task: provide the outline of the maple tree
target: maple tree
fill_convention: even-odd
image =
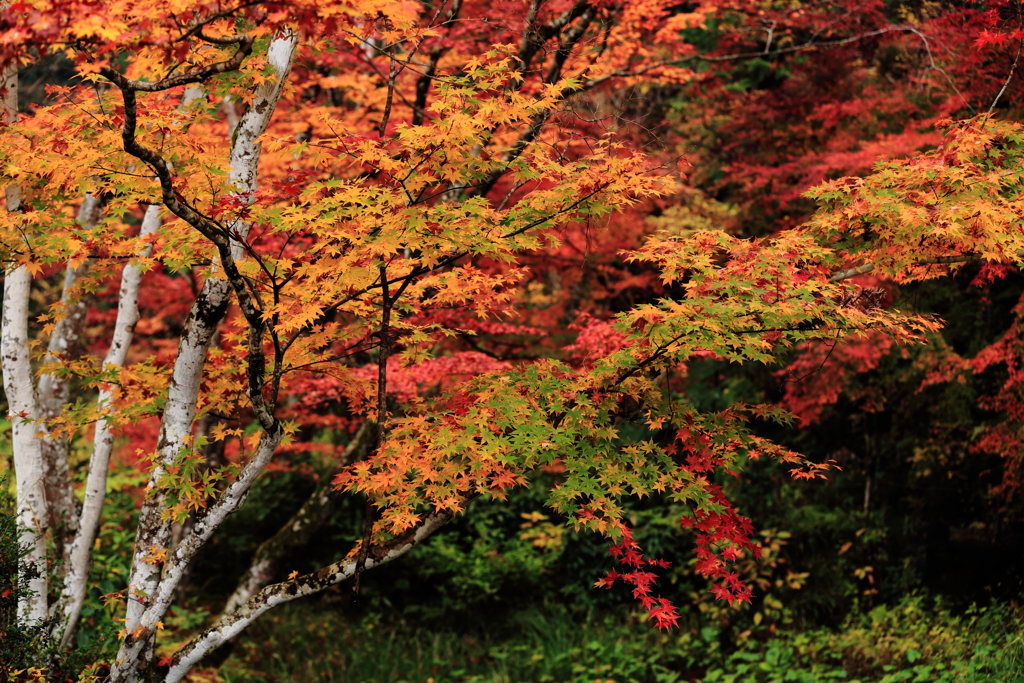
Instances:
[[[917,258],[919,268],[892,281],[893,269],[879,275],[869,264],[861,275],[846,273],[864,286],[885,288],[884,301],[916,299],[922,288],[893,286],[962,272],[960,290],[949,294],[967,299],[981,293],[980,305],[987,309],[992,288],[1015,288],[1012,244],[992,248],[990,229],[1012,237],[1020,218],[1015,214],[1014,163],[1011,150],[1000,175],[985,159],[968,159],[970,144],[1002,146],[1001,134],[1012,142],[1016,134],[995,121],[1020,119],[1019,61],[1021,22],[1018,5],[996,3],[974,6],[858,8],[841,18],[875,30],[803,61],[796,50],[767,57],[755,68],[719,72],[695,94],[694,106],[684,106],[677,130],[683,135],[711,140],[697,148],[695,181],[705,195],[718,198],[707,209],[726,220],[731,229],[760,234],[796,226],[809,212],[808,198],[830,196],[823,187],[807,194],[814,185],[845,175],[866,175],[879,160],[907,157],[936,146],[956,148],[959,154],[898,162],[885,168],[886,188],[867,200],[889,205],[894,213],[872,215],[868,221],[916,231],[881,243],[881,260],[904,250],[903,265]],[[952,426],[928,416],[935,434],[921,438],[920,448],[957,449],[1001,455],[1003,483],[992,490],[1000,519],[1017,519],[1019,471],[1014,437],[1017,407],[1012,395],[1015,352],[1011,352],[1013,325],[977,348],[976,339],[954,350],[948,336],[928,335],[929,347],[910,352],[882,337],[804,345],[802,355],[776,376],[784,388],[783,404],[807,427],[853,405],[866,413],[892,416],[915,410],[912,398],[902,403],[881,389],[878,373],[897,373],[920,393],[945,382],[965,383],[988,372],[1009,372],[1011,376],[999,389],[978,387],[983,413],[973,416],[982,435],[949,435]],[[978,196],[965,195],[947,183],[955,181],[943,171],[926,170],[922,166],[952,166],[966,177],[981,172]],[[932,212],[949,195],[973,212],[936,225]],[[795,36],[808,29],[804,17],[771,15],[765,23]],[[959,246],[944,252],[939,234],[966,229],[968,238]],[[976,116],[963,132],[946,134],[953,118]],[[935,195],[936,201],[899,201],[923,192]],[[876,237],[866,223],[860,229],[866,242]],[[973,324],[961,316],[948,319],[952,326]],[[748,53],[757,49],[747,36],[740,36]],[[863,204],[841,206],[842,211],[859,211]],[[864,480],[866,502],[870,497],[870,476]],[[944,315],[956,315],[947,306],[938,306]]]
[[[696,358],[771,364],[819,341],[892,347],[919,342],[941,326],[934,318],[888,305],[881,291],[852,282],[870,271],[900,284],[934,277],[975,258],[1005,267],[1020,260],[1020,128],[985,114],[958,124],[940,122],[1002,86],[1000,64],[978,79],[970,64],[946,65],[929,47],[926,85],[941,91],[902,132],[848,156],[774,168],[744,158],[734,178],[751,197],[778,177],[800,176],[802,185],[773,199],[784,207],[815,182],[935,143],[940,147],[911,161],[889,161],[864,179],[829,179],[810,195],[822,206],[812,219],[752,240],[721,228],[735,212],[694,192],[687,165],[667,154],[643,153],[644,126],[617,125],[633,90],[720,92],[730,77],[703,67],[816,51],[839,63],[865,43],[945,40],[993,61],[1024,38],[1006,7],[963,9],[894,24],[879,5],[804,7],[774,19],[757,3],[585,2],[473,3],[317,2],[115,2],[31,0],[6,4],[0,26],[6,120],[0,144],[8,206],[0,224],[5,265],[2,345],[4,388],[11,417],[19,526],[29,549],[21,570],[18,620],[70,648],[83,606],[112,457],[148,472],[110,681],[180,680],[206,655],[274,606],[324,590],[401,557],[480,496],[502,497],[540,468],[561,473],[548,502],[571,526],[605,535],[621,568],[597,580],[604,587],[623,580],[659,627],[676,623],[676,609],[656,593],[655,572],[667,559],[645,557],[624,518],[624,498],[656,495],[689,508],[680,525],[695,531],[699,573],[714,580],[716,597],[741,602],[751,595],[731,566],[744,554],[757,555],[750,523],[735,511],[714,478],[764,456],[789,464],[795,477],[813,478],[830,469],[758,435],[751,422],[789,419],[777,406],[736,404],[720,411],[697,411],[672,389]],[[329,430],[352,434],[347,446],[331,453],[333,473],[277,535],[263,544],[218,618],[168,657],[157,657],[155,641],[191,562],[265,471]],[[363,538],[332,565],[276,582],[281,560],[331,514],[342,494],[367,497]],[[57,55],[75,62],[77,84],[51,88],[46,103],[18,115],[17,66]],[[836,128],[870,109],[880,120],[903,100],[889,91],[867,108],[817,112]],[[90,444],[83,502],[76,495],[70,466],[73,444]],[[601,258],[572,276],[565,267],[597,233]],[[787,127],[779,145],[818,134],[763,115],[761,126]],[[635,228],[656,207],[660,231]],[[969,80],[976,91],[941,84],[941,78]],[[750,26],[766,33],[766,43],[749,46]],[[557,289],[542,282],[562,268]]]

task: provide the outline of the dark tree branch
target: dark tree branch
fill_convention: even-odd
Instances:
[[[101,74],[120,88],[123,92],[127,89],[138,92],[153,92],[162,91],[185,85],[203,82],[212,76],[237,70],[246,58],[251,54],[253,47],[253,38],[245,34],[222,39],[213,39],[200,35],[205,40],[219,44],[237,44],[238,48],[230,59],[205,66],[185,73],[151,82],[133,80],[129,79],[108,66],[101,69]]]

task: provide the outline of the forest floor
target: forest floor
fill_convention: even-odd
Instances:
[[[226,683],[267,682],[453,683],[457,682],[662,683],[697,681],[708,683],[832,682],[891,683],[902,681],[948,683],[1012,683],[1024,680],[1024,629],[1019,608],[1004,603],[954,612],[931,600],[911,596],[898,604],[853,611],[840,627],[811,629],[773,628],[757,636],[695,624],[662,632],[626,613],[573,613],[551,606],[520,612],[491,625],[457,630],[434,628],[401,620],[349,619],[327,601],[315,605],[293,605],[252,626],[221,668],[208,674]]]

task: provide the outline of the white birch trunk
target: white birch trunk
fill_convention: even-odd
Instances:
[[[78,527],[78,501],[73,491],[68,460],[69,446],[66,436],[53,437],[48,434],[41,444],[44,472],[44,482],[49,516],[48,525],[54,535],[55,543],[66,561],[70,546]],[[60,358],[76,358],[87,309],[85,302],[75,295],[74,289],[77,282],[91,270],[94,261],[88,259],[76,268],[68,267],[65,272],[62,294],[63,318],[55,325],[48,344],[48,365]],[[47,371],[45,365],[38,381],[38,401],[42,426],[47,429],[52,420],[60,416],[69,400],[70,379]],[[94,227],[98,222],[101,204],[98,197],[88,194],[84,198],[76,219],[85,227]]]
[[[26,266],[7,267],[5,274],[2,317],[0,324],[0,363],[12,424],[15,474],[17,491],[17,526],[21,535],[20,540],[30,548],[19,571],[19,584],[30,592],[18,602],[18,623],[24,627],[42,624],[47,615],[46,501],[43,486],[43,469],[41,443],[37,436],[38,412],[29,352],[28,322],[31,276]],[[18,78],[16,65],[11,64],[3,69],[0,85],[4,88],[3,115],[7,124],[17,121],[17,94]],[[20,192],[18,187],[5,187],[6,211],[13,212],[20,209]]]
[[[59,637],[62,649],[70,647],[87,592],[92,560],[92,550],[99,526],[106,493],[106,481],[114,438],[107,418],[101,417],[96,424],[93,450],[90,460],[85,494],[78,531],[70,550],[67,573],[55,620],[54,636]],[[119,369],[124,366],[135,328],[139,319],[138,298],[142,273],[138,265],[130,262],[123,267],[118,304],[118,310],[110,347],[102,365],[107,370]],[[160,225],[160,206],[151,204],[145,212],[139,236],[144,238],[156,232]],[[101,414],[108,409],[114,392],[105,385],[99,392],[98,409]],[[148,257],[152,250],[152,244],[146,244],[139,257]]]
[[[47,618],[46,503],[43,482],[44,475],[37,419],[38,415],[29,356],[28,317],[31,277],[25,265],[7,271],[4,284],[2,327],[0,338],[4,390],[7,397],[12,425],[17,495],[17,523],[21,536],[20,540],[30,548],[19,574],[19,582],[32,593],[18,601],[18,619],[21,626],[37,626]]]
[[[161,571],[161,564],[151,560],[152,553],[167,549],[170,541],[170,522],[161,518],[168,497],[159,484],[160,479],[186,445],[195,416],[203,369],[209,344],[228,305],[231,288],[226,280],[211,278],[206,281],[189,316],[180,340],[168,392],[157,449],[158,455],[147,489],[147,494],[141,512],[129,586],[126,627],[130,633],[138,627],[139,621],[159,583]]]
[[[258,186],[258,168],[261,152],[261,145],[258,140],[268,127],[290,70],[298,37],[292,33],[275,38],[268,47],[267,62],[277,75],[276,79],[259,86],[251,105],[242,117],[233,126],[229,115],[228,121],[233,138],[229,168],[229,181],[233,190],[249,204],[253,203]],[[237,220],[230,226],[242,240],[246,237],[251,226],[247,222]],[[244,254],[240,243],[236,240],[232,247],[232,255],[235,260],[241,259]]]
[[[218,509],[234,510],[240,505],[254,480],[269,460],[282,436],[265,434],[260,446],[273,444],[268,454],[260,451],[204,517],[208,524],[199,523],[179,546],[166,567],[153,559],[153,553],[169,550],[172,524],[163,517],[167,496],[158,483],[166,470],[185,448],[193,426],[203,369],[209,344],[228,305],[232,289],[227,280],[214,276],[207,280],[190,314],[181,338],[165,405],[156,461],[141,512],[129,584],[125,627],[128,634],[120,647],[109,681],[136,681],[152,655],[151,648],[156,623],[162,619],[188,562],[224,518],[213,514]],[[232,189],[251,203],[256,193],[260,152],[259,138],[269,125],[289,71],[298,36],[287,34],[274,39],[269,46],[267,61],[278,77],[259,85],[250,107],[237,125],[231,150],[229,180]],[[246,237],[250,226],[243,221],[236,221],[231,227],[241,240]],[[237,241],[232,247],[232,257],[238,261],[245,253]],[[246,475],[250,465],[254,467],[251,477]]]

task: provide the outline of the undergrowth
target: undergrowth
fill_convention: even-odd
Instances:
[[[1013,683],[1024,680],[1024,643],[1018,611],[1011,606],[973,607],[959,614],[932,600],[910,596],[896,605],[854,611],[841,628],[794,631],[780,630],[767,639],[740,639],[709,624],[660,633],[631,615],[575,614],[556,606],[526,610],[499,625],[467,632],[371,618],[351,622],[327,604],[288,607],[251,627],[220,671],[208,673],[228,683],[299,682],[303,683],[471,683],[553,682],[558,683],[670,683],[688,681],[723,683],[827,682],[894,683],[901,681],[948,683]]]

